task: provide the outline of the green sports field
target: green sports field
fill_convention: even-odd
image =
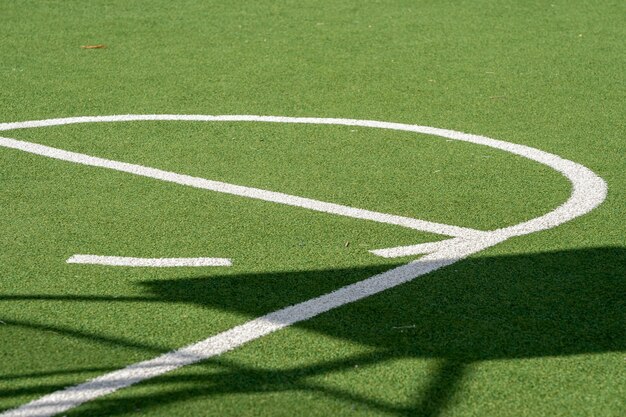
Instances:
[[[626,403],[626,4],[621,1],[346,1],[42,1],[0,0],[0,416],[98,415],[201,416],[409,416],[438,417],[623,416]],[[561,210],[561,224],[535,228],[461,255],[451,249],[454,229],[482,240],[480,231],[506,230],[558,210],[574,194],[587,210]],[[405,283],[348,300],[307,316],[304,306],[376,276],[385,285],[409,264],[427,268],[441,261],[440,269],[413,275]],[[231,266],[125,266],[67,262],[75,255],[152,259],[227,259]],[[227,352],[192,359],[180,353],[184,365],[149,377],[152,361],[212,337],[220,338]],[[551,153],[550,161],[570,161],[563,173],[536,159],[468,141],[459,131]],[[422,256],[380,257],[370,250],[420,245],[439,248]],[[237,331],[257,319],[294,305],[281,320],[266,319],[277,331]],[[364,120],[449,129],[450,135],[388,128]],[[430,226],[401,227],[388,217],[425,220]],[[124,385],[81,401],[71,394],[110,387]],[[215,117],[211,115],[280,116],[276,120]],[[109,374],[108,382],[62,391]],[[569,172],[596,180],[572,184]],[[310,118],[339,119],[345,122],[310,123]],[[331,203],[348,213],[338,215],[322,204]],[[114,372],[131,366],[132,378]],[[92,116],[58,123],[50,119]],[[157,115],[148,120],[123,115]],[[597,185],[606,183],[606,199]]]

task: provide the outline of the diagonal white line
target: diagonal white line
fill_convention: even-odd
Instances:
[[[187,186],[276,203],[309,209],[316,211],[354,218],[401,226],[422,231],[457,237],[470,237],[483,233],[473,229],[437,223],[401,216],[388,214],[305,198],[272,191],[220,182],[139,165],[112,160],[64,150],[34,143],[4,137],[0,137],[0,146],[19,150],[33,154],[84,165],[109,169]]]
[[[389,258],[408,256],[431,253],[441,249],[447,246],[462,244],[464,243],[464,239],[460,238],[454,238],[441,241],[431,242],[413,245],[381,249],[371,250],[369,252],[378,256]]]
[[[146,361],[140,362],[85,382],[44,396],[36,400],[0,414],[1,417],[49,417],[63,412],[87,402],[148,379],[162,375],[187,365],[196,363],[232,350],[246,343],[346,304],[354,302],[409,281],[433,271],[454,263],[472,254],[500,242],[494,238],[467,242],[453,248],[445,248],[420,259],[339,289],[333,292],[273,312],[245,323],[201,341]]]

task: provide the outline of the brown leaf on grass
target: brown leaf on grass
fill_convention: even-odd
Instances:
[[[84,45],[80,47],[83,49],[101,49],[106,48],[106,45],[102,44],[98,44],[94,45]]]

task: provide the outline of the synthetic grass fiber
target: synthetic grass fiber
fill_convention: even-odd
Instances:
[[[531,146],[584,165],[607,181],[607,201],[589,214],[548,231],[515,238],[404,285],[329,312],[257,340],[228,353],[139,384],[71,410],[66,415],[185,415],[280,416],[371,415],[440,417],[481,416],[621,416],[626,408],[626,233],[624,228],[626,177],[626,3],[615,1],[246,1],[0,1],[0,123],[63,117],[132,114],[247,114],[380,120],[452,129]],[[441,240],[439,235],[201,190],[0,148],[0,410],[10,409],[60,389],[192,343],[272,311],[333,291],[411,260],[380,258],[367,250]],[[485,231],[514,224],[548,213],[567,199],[571,192],[568,180],[543,165],[491,148],[418,134],[354,127],[250,123],[132,122],[82,124],[0,132],[4,136],[82,153],[220,181]],[[65,264],[76,253],[146,257],[227,257],[235,263],[229,268],[125,268]]]

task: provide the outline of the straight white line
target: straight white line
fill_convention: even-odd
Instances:
[[[101,158],[59,149],[43,145],[4,137],[0,137],[0,146],[19,150],[33,154],[84,165],[104,168],[182,185],[281,204],[309,209],[316,211],[348,217],[401,226],[417,230],[457,237],[461,236],[466,237],[476,236],[482,232],[473,229],[437,223],[362,209],[276,192],[215,181],[138,165]]]
[[[369,252],[378,256],[387,258],[391,258],[415,255],[431,253],[441,249],[446,246],[462,244],[463,240],[462,238],[454,238],[441,241],[431,242],[413,245],[381,249],[371,250]]]
[[[265,315],[191,345],[101,376],[78,385],[51,393],[15,409],[9,410],[0,415],[4,417],[49,417],[66,411],[87,402],[150,378],[156,377],[175,370],[184,366],[196,363],[232,350],[246,343],[346,304],[354,302],[409,281],[445,266],[452,264],[469,255],[500,242],[495,240],[484,239],[471,241],[451,249],[444,249],[415,261],[350,285],[321,296]]]
[[[139,267],[192,267],[215,266],[232,266],[232,261],[227,258],[206,258],[202,257],[198,258],[144,258],[94,255],[89,255],[77,254],[67,259],[66,263],[116,266]]]

